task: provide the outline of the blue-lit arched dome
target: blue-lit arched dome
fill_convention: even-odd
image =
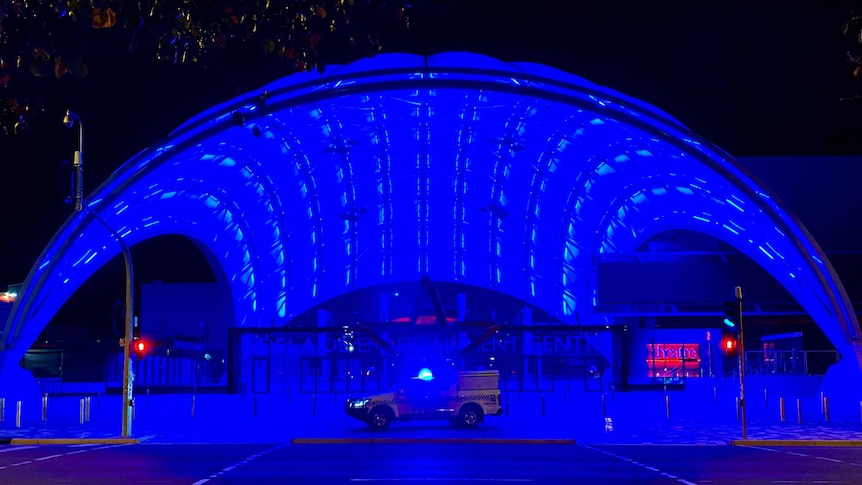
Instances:
[[[600,253],[633,252],[650,236],[672,229],[694,230],[728,242],[762,266],[802,304],[842,354],[852,351],[860,330],[842,286],[817,244],[772,195],[728,156],[655,107],[574,76],[542,65],[503,62],[474,54],[450,53],[426,56],[387,54],[317,73],[298,73],[208,110],[176,129],[166,140],[129,160],[86,201],[130,245],[160,235],[177,234],[189,237],[206,250],[232,295],[235,326],[276,326],[323,302],[346,292],[383,283],[418,280],[424,274],[433,279],[490,288],[533,304],[572,324],[594,321],[595,283],[590,276],[592,259]],[[120,251],[111,234],[86,211],[72,216],[53,239],[29,275],[2,337],[6,362],[16,362],[63,303],[94,272]]]

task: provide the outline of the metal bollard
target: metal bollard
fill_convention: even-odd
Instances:
[[[779,400],[780,422],[785,422],[785,401],[784,397],[780,397]]]
[[[193,395],[191,397],[191,418],[194,419],[195,415],[195,405],[196,397],[197,396]]]
[[[824,403],[823,401],[824,409],[824,418],[826,422],[829,422],[830,418],[829,407],[829,401],[828,397],[824,397]]]
[[[736,410],[736,420],[739,421],[740,421],[740,398],[738,397],[735,398]]]
[[[84,398],[79,399],[79,423],[82,424],[84,423]]]
[[[601,404],[602,416],[605,417],[606,417],[606,399],[604,394],[602,394],[601,397]]]
[[[91,398],[92,397],[88,396],[85,399],[85,419],[88,423],[90,420],[90,406]]]
[[[147,408],[149,405],[150,390],[149,387],[146,391],[146,397],[145,404]]]
[[[129,404],[131,408],[131,418],[133,422],[136,418],[136,411],[135,400],[136,399],[132,398],[129,403]]]
[[[0,398],[0,423],[5,422],[5,398]],[[862,402],[860,402],[860,406],[862,406]]]
[[[16,427],[19,428],[21,427],[21,419],[22,405],[22,401],[17,401],[16,409]]]
[[[316,395],[314,392],[312,395],[312,415],[313,417],[316,416]]]
[[[824,400],[825,396],[823,391],[821,391],[820,394],[820,400],[821,414],[825,413],[824,412]]]
[[[671,418],[671,413],[670,404],[669,395],[667,395],[665,396],[666,408],[666,415],[668,420],[672,419]]]
[[[714,403],[717,403],[717,386],[715,386],[714,385],[713,390]]]
[[[797,416],[798,424],[802,424],[802,414],[801,399],[797,398],[796,402],[797,404]]]
[[[544,393],[541,397],[541,415],[544,417],[546,414],[545,397]]]
[[[765,408],[768,409],[768,392],[766,388],[764,388],[764,400]]]
[[[42,400],[42,420],[43,422],[47,421],[47,411],[48,399],[48,395],[47,393],[43,393]]]

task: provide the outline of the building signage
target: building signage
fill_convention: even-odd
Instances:
[[[701,362],[698,343],[648,343],[647,348],[647,377],[653,378],[694,377],[700,377]]]

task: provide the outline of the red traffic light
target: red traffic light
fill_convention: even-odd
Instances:
[[[736,339],[727,337],[723,340],[723,349],[727,352],[731,352],[735,350],[736,350],[737,343]]]
[[[148,347],[147,342],[143,340],[135,339],[133,343],[133,347],[132,347],[134,351],[138,356],[142,356],[146,354]]]

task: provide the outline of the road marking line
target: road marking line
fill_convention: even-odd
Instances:
[[[98,447],[92,447],[92,445],[87,445],[88,447],[87,449],[83,449],[71,452],[65,453],[65,455],[71,455],[83,453],[93,451],[112,448],[122,446],[127,446],[121,444],[119,445],[110,445]]]
[[[809,484],[821,484],[842,483],[847,483],[843,481],[818,480],[774,480],[769,483],[784,484],[802,484],[800,483]]]
[[[696,485],[696,484],[671,474],[635,461],[626,457],[586,445],[578,445],[584,448],[588,449],[610,456],[614,458],[629,462],[640,467],[648,470],[657,472],[662,475],[686,485]]]
[[[776,453],[788,453],[781,450],[756,446],[752,446],[748,448],[761,450]]]
[[[805,454],[797,452],[794,452],[778,449],[769,448],[757,446],[752,446],[748,448],[761,450],[776,453],[782,453],[797,456],[806,457],[810,457],[810,455]]]
[[[439,482],[443,481],[448,482],[469,482],[473,481],[480,482],[533,482],[533,479],[503,478],[456,478],[452,477],[448,478],[444,477],[434,478],[353,478],[349,480],[352,482],[433,482]]]
[[[826,457],[819,456],[815,456],[815,458],[826,461],[834,462],[839,463],[843,463],[843,461],[842,460]]]
[[[689,447],[693,446],[722,447],[727,446],[727,441],[714,440],[716,441],[692,442],[671,442],[673,443],[651,442],[644,441],[638,442],[625,443],[615,442],[603,442],[597,441],[593,442],[589,442],[589,445],[594,446],[623,447],[642,446],[652,447],[656,445],[660,445],[664,447]]]
[[[98,447],[94,448],[92,448],[88,451],[92,451],[106,449],[115,447],[120,446],[125,446],[123,445],[107,445],[105,446]]]
[[[0,449],[0,453],[10,452],[15,451],[29,449],[36,448],[36,446],[15,446],[17,447],[6,448]]]
[[[82,450],[71,451],[67,453],[63,453],[56,455],[44,456],[40,458],[34,458],[33,460],[23,461],[20,463],[14,463],[8,466],[20,466],[29,464],[35,462],[49,460],[52,458],[56,458],[68,455],[76,455],[80,453],[85,453],[89,451],[104,450],[111,448],[115,448],[119,446],[126,446],[124,445],[111,445],[95,447],[92,445],[83,445],[88,447]],[[29,448],[38,448],[38,446],[20,446],[13,449],[20,450],[25,450]],[[62,446],[77,447],[81,445],[64,445]],[[2,467],[0,470],[6,469],[8,467]]]
[[[210,480],[218,477],[225,473],[241,466],[251,461],[264,455],[290,445],[289,443],[285,443],[268,449],[250,456],[234,464],[229,466],[214,474],[206,478],[194,482],[193,485],[202,485]]]
[[[237,442],[224,441],[226,442],[218,441],[210,441],[170,442],[142,442],[138,445],[145,446],[187,446],[210,445],[238,446],[242,446],[258,444],[275,444],[275,441],[268,441],[264,443],[236,441]]]
[[[814,458],[830,462],[847,464],[855,466],[862,466],[862,464],[858,464],[853,462],[849,462],[838,459],[818,456],[801,453],[782,450],[777,450],[768,448],[756,447],[751,447],[754,448],[774,452],[783,453],[795,456]],[[841,483],[843,482],[815,481],[807,481],[803,483]],[[774,483],[782,483],[780,482],[774,481]],[[804,482],[797,482],[802,483]]]
[[[804,457],[814,458],[823,460],[828,461],[843,463],[843,461],[831,458],[822,457],[801,453],[782,450],[778,450],[766,448],[756,447],[751,447],[754,448],[773,452],[782,453],[795,456]]]
[[[39,458],[36,458],[35,461],[42,461],[54,458],[64,456],[61,454],[54,454],[56,455],[52,455]]]

